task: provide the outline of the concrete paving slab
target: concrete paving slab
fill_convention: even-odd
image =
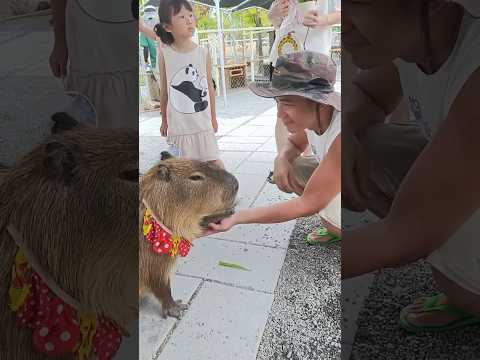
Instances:
[[[288,200],[298,196],[295,194],[291,194],[280,192],[275,184],[266,183],[266,184],[256,199],[253,205],[254,207],[263,206],[267,206],[279,202]]]
[[[280,248],[268,248],[206,237],[196,241],[188,257],[180,259],[178,270],[179,274],[218,281],[223,283],[266,292],[273,292],[275,288],[277,279],[284,260],[285,250]],[[238,264],[250,270],[250,271],[239,270],[221,266],[219,265],[219,261]]]
[[[230,151],[224,151],[220,153],[220,157],[221,159],[224,163],[227,171],[233,172],[246,158],[250,156],[250,152]]]
[[[160,153],[165,150],[169,147],[166,143],[165,138],[156,136],[142,136],[139,141],[139,168],[140,174],[143,174],[160,160]]]
[[[234,172],[234,176],[235,175],[239,183],[239,189],[237,197],[237,202],[238,206],[244,208],[250,206],[251,204],[256,198],[263,186],[266,182],[266,176],[246,174],[241,174]]]
[[[227,232],[214,234],[212,237],[216,238],[229,240],[264,246],[273,247],[287,248],[288,246],[291,233],[295,225],[295,220],[279,224],[271,224],[239,225]]]
[[[263,144],[267,142],[267,141],[271,139],[271,137],[261,137],[239,136],[232,136],[228,135],[221,138],[218,142],[219,144],[228,143],[250,144]]]
[[[243,162],[242,163],[235,171],[240,174],[247,174],[260,175],[266,177],[267,177],[269,173],[273,167],[270,163],[261,162],[257,162],[249,161],[248,159]]]
[[[270,126],[273,131],[276,123],[276,114],[271,115],[269,114],[261,114],[263,115],[257,117],[253,120],[249,122],[249,125]]]
[[[178,321],[170,317],[166,319],[162,318],[159,313],[161,306],[157,299],[150,295],[145,298],[140,307],[140,322],[139,327],[141,335],[139,345],[139,358],[142,360],[149,360],[154,358],[157,352],[171,330]],[[183,303],[188,303],[199,286],[202,281],[199,279],[190,278],[182,276],[174,275],[171,282],[172,290],[172,295],[175,300],[181,299]]]
[[[277,155],[276,150],[275,152],[255,151],[257,152],[253,152],[248,158],[248,161],[263,162],[267,162],[272,164],[271,167],[273,171],[273,164],[275,159]]]
[[[139,126],[139,135],[142,136],[147,136],[152,137],[154,136],[161,137],[160,130],[161,122],[161,118],[160,116],[156,116],[142,121],[141,126]]]
[[[241,144],[237,143],[219,143],[219,148],[222,152],[227,150],[232,151],[249,151],[249,152],[257,150],[261,145],[262,147],[262,143]]]
[[[271,137],[275,136],[275,127],[271,125],[265,126],[261,126],[259,125],[254,127],[256,127],[255,131],[249,136],[267,136]]]
[[[273,298],[271,294],[260,293],[206,282],[193,302],[190,309],[176,329],[173,336],[159,356],[158,360],[216,360],[222,359],[229,360],[254,360]]]
[[[260,151],[276,152],[277,150],[277,146],[275,140],[275,138],[272,138],[257,149],[255,150]]]
[[[262,126],[252,126],[247,124],[239,127],[228,134],[230,136],[237,136],[241,137],[248,136],[255,136],[258,130]],[[272,135],[270,134],[268,135],[259,135],[262,136],[267,136]]]

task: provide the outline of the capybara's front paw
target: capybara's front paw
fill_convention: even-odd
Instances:
[[[187,304],[183,304],[181,300],[178,300],[171,303],[162,306],[162,314],[163,318],[167,318],[169,316],[179,319],[180,319],[182,314],[184,310],[188,309],[188,305]]]

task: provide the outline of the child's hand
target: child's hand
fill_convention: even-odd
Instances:
[[[166,137],[167,135],[168,126],[167,122],[162,122],[161,124],[160,133],[162,137]]]
[[[271,17],[278,18],[283,18],[287,16],[288,15],[289,5],[289,0],[275,0],[269,14]]]
[[[218,128],[218,123],[216,119],[213,119],[212,122],[212,126],[215,134],[216,132],[217,134]]]
[[[49,59],[51,70],[54,76],[61,78],[65,78],[67,74],[68,51],[66,43],[59,43],[55,42],[55,44]]]
[[[317,28],[321,28],[327,26],[328,18],[328,16],[319,13],[318,10],[310,10],[305,14],[303,22],[303,25],[310,27]]]

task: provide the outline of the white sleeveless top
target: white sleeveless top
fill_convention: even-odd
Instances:
[[[419,123],[429,139],[434,136],[439,126],[447,117],[453,102],[465,83],[474,71],[480,67],[480,19],[474,18],[469,14],[465,12],[457,42],[450,56],[441,68],[435,74],[427,75],[420,70],[416,64],[406,63],[400,60],[396,61],[400,76],[403,92],[409,106],[411,120]],[[444,245],[429,257],[429,261],[440,271],[463,287],[475,293],[480,294],[480,225],[480,208],[470,217]]]
[[[169,46],[164,46],[161,50],[164,56],[166,73],[168,98],[167,112],[168,132],[168,136],[189,135],[207,131],[212,132],[210,100],[207,77],[206,58],[206,49],[197,46],[194,50],[187,53],[181,53],[174,50]]]
[[[332,144],[339,134],[341,134],[341,112],[334,110],[331,123],[327,129],[322,135],[317,135],[313,130],[305,130],[307,137],[313,153],[317,160],[321,162],[328,152]],[[324,210],[320,212],[320,215],[337,227],[341,229],[341,191],[331,201]]]
[[[270,60],[274,66],[278,58],[279,54],[286,54],[291,52],[307,50],[321,53],[330,56],[330,52],[332,44],[332,30],[331,25],[321,29],[308,28],[298,21],[303,19],[303,13],[307,10],[306,6],[313,6],[320,14],[325,15],[332,12],[336,9],[340,9],[340,1],[336,0],[319,0],[309,2],[309,4],[300,3],[296,0],[290,0],[289,5],[290,9],[287,17],[283,19],[282,25],[276,31],[276,40],[270,54]]]

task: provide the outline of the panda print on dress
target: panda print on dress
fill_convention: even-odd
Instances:
[[[176,111],[189,114],[204,111],[208,106],[208,101],[206,100],[208,93],[208,83],[206,77],[200,77],[199,72],[191,63],[189,65],[179,70],[173,77],[170,84],[171,89],[170,94],[171,98],[171,102]]]

